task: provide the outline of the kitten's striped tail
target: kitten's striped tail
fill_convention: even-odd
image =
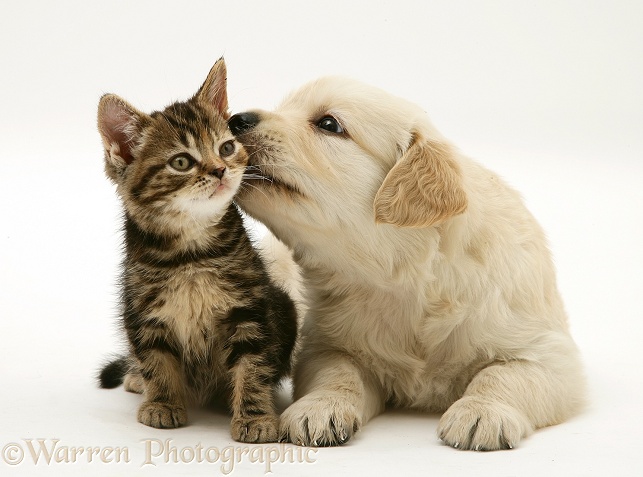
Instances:
[[[127,357],[123,356],[109,362],[103,366],[98,375],[99,386],[102,388],[109,389],[115,388],[123,383],[124,377],[129,368]]]

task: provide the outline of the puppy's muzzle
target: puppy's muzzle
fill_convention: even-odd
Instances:
[[[228,124],[231,131],[235,136],[245,133],[252,129],[260,122],[260,118],[258,114],[251,112],[244,112],[233,115],[229,120]]]

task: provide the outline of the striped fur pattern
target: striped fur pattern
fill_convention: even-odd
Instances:
[[[98,124],[105,148],[106,173],[115,183],[125,209],[124,232],[125,256],[122,279],[122,321],[130,346],[130,355],[109,364],[102,370],[100,378],[102,387],[116,387],[124,380],[126,390],[145,394],[137,417],[141,423],[158,428],[174,428],[187,423],[187,405],[226,401],[233,412],[231,431],[234,439],[244,442],[267,442],[277,440],[278,423],[273,393],[281,378],[289,371],[290,359],[296,336],[296,310],[286,292],[271,282],[263,262],[248,238],[239,212],[232,200],[244,177],[248,155],[228,130],[225,64],[219,60],[198,93],[188,101],[176,103],[150,115],[138,111],[117,96],[107,95],[101,99],[98,112]]]

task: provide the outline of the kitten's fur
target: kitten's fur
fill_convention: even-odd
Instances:
[[[296,333],[296,312],[292,302],[283,290],[271,283],[263,263],[251,244],[232,198],[240,185],[247,162],[247,154],[227,129],[228,111],[225,64],[221,58],[214,66],[204,84],[192,99],[168,106],[164,111],[145,115],[115,95],[102,96],[98,110],[98,125],[105,149],[106,174],[116,185],[125,209],[125,256],[122,280],[123,323],[130,346],[130,356],[108,364],[100,374],[101,387],[116,387],[125,378],[125,389],[143,393],[145,399],[138,412],[138,421],[159,428],[174,428],[187,423],[186,405],[192,402],[205,403],[226,399],[232,410],[231,432],[234,439],[245,442],[269,442],[277,439],[278,420],[273,401],[274,388],[288,371]]]

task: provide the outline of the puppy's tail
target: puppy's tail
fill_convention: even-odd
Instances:
[[[128,360],[125,356],[121,356],[105,364],[99,372],[97,377],[100,388],[111,389],[117,387],[123,383],[125,376],[129,369],[129,365]]]

